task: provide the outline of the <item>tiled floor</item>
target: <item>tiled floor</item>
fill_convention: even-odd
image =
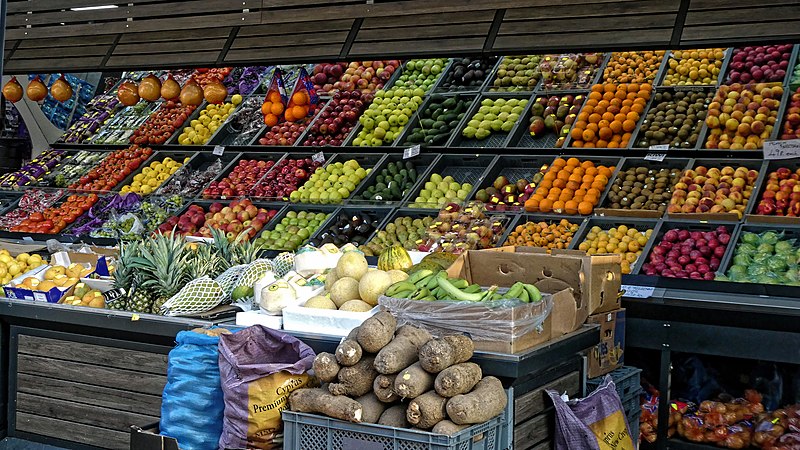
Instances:
[[[53,446],[25,441],[13,438],[4,438],[0,443],[0,450],[64,450],[59,447],[53,447]]]

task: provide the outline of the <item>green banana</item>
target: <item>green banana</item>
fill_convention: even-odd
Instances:
[[[396,297],[396,293],[398,292],[411,290],[416,292],[417,288],[414,284],[407,281],[402,281],[394,284],[389,287],[386,292],[386,295],[392,297]]]
[[[438,286],[438,282],[437,281],[438,277],[437,275],[433,275],[426,280],[428,280],[426,286],[425,286],[428,290],[432,290]]]
[[[411,298],[415,292],[415,290],[403,290],[405,291],[401,291],[397,292],[390,296],[395,298],[399,298],[406,299]]]
[[[536,286],[529,284],[524,284],[524,287],[528,294],[531,302],[536,303],[541,302],[542,296],[539,290]]]
[[[519,300],[525,303],[531,302],[530,301],[530,297],[527,290],[523,288],[521,293],[519,297]]]
[[[465,292],[470,293],[478,293],[482,291],[482,289],[480,285],[476,284],[472,284],[462,290]]]
[[[524,285],[520,282],[515,282],[512,286],[503,296],[503,298],[508,299],[517,299],[520,295],[524,289]]]
[[[410,283],[415,284],[420,280],[424,279],[433,274],[433,271],[428,269],[423,269],[416,272],[410,276],[409,277],[406,281]]]
[[[498,286],[491,286],[490,288],[485,291],[481,293],[481,297],[482,297],[480,301],[486,301],[492,299],[499,299],[503,297],[496,293],[497,287]],[[494,297],[497,296],[496,298]]]
[[[438,299],[433,296],[430,295],[420,299],[418,300],[425,301],[435,301]]]
[[[476,302],[481,301],[484,297],[484,293],[468,293],[461,290],[456,287],[445,277],[436,277],[440,288],[444,291],[446,298],[459,301],[471,301]]]
[[[416,292],[412,298],[414,300],[420,300],[431,295],[430,291],[426,288],[423,288]]]
[[[464,279],[454,278],[449,278],[448,276],[448,281],[449,281],[456,287],[463,290],[469,286],[469,282]]]
[[[438,285],[438,282],[437,285],[431,292],[431,294],[435,296],[437,298],[441,298],[443,294],[442,290],[441,289]]]

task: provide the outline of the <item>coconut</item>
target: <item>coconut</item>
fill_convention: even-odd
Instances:
[[[323,296],[314,296],[306,302],[304,306],[310,308],[325,309],[329,309],[333,310],[338,309],[336,305],[332,300],[327,297]]]
[[[365,302],[374,306],[378,304],[378,299],[393,283],[390,275],[384,271],[377,270],[367,272],[361,279],[359,282],[359,294],[361,299]]]
[[[337,307],[340,307],[349,300],[360,299],[359,290],[359,283],[354,279],[347,276],[336,281],[333,285],[330,292],[331,300],[335,303]]]
[[[368,264],[365,257],[361,252],[352,251],[344,254],[339,260],[336,267],[336,272],[339,277],[349,277],[359,281],[368,270]]]

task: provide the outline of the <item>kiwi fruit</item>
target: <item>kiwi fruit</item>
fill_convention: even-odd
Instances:
[[[630,167],[620,172],[614,181],[608,194],[607,207],[617,209],[651,210],[665,212],[672,194],[672,187],[681,178],[682,168],[652,168],[641,166],[639,167]]]
[[[714,96],[714,91],[710,90],[702,91],[675,91],[665,90],[655,94],[652,107],[648,111],[642,124],[635,146],[639,148],[647,148],[654,145],[668,145],[672,148],[678,148],[689,149],[694,148],[699,138],[699,134],[706,116],[707,109]]]

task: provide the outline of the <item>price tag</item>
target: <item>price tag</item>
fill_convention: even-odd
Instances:
[[[21,238],[23,239],[21,240],[29,242],[33,242],[33,239],[32,238],[28,236],[25,236]]]
[[[655,287],[638,286],[630,285],[622,285],[620,290],[624,291],[623,297],[636,298],[648,298],[652,297]]]
[[[45,293],[41,292],[33,292],[34,300],[36,301],[47,302],[47,298]]]
[[[668,150],[670,149],[670,145],[668,144],[660,144],[658,145],[653,145],[649,146],[649,149],[652,150]]]
[[[324,163],[325,161],[325,157],[323,152],[319,152],[312,155],[312,161],[320,163]]]
[[[420,145],[415,145],[408,148],[404,149],[403,155],[403,159],[407,159],[412,158],[419,155],[420,153],[420,149],[421,149]]]
[[[138,321],[140,317],[138,314],[134,313],[131,317],[131,321]]]
[[[660,162],[664,160],[666,156],[666,153],[649,153],[643,158],[646,160],[651,161],[655,161]]]
[[[216,146],[215,146],[212,152],[212,154],[218,156],[222,156],[226,147],[218,145]]]
[[[763,150],[764,158],[769,160],[778,159],[788,159],[800,157],[800,139],[794,139],[790,140],[782,140],[765,141]]]

